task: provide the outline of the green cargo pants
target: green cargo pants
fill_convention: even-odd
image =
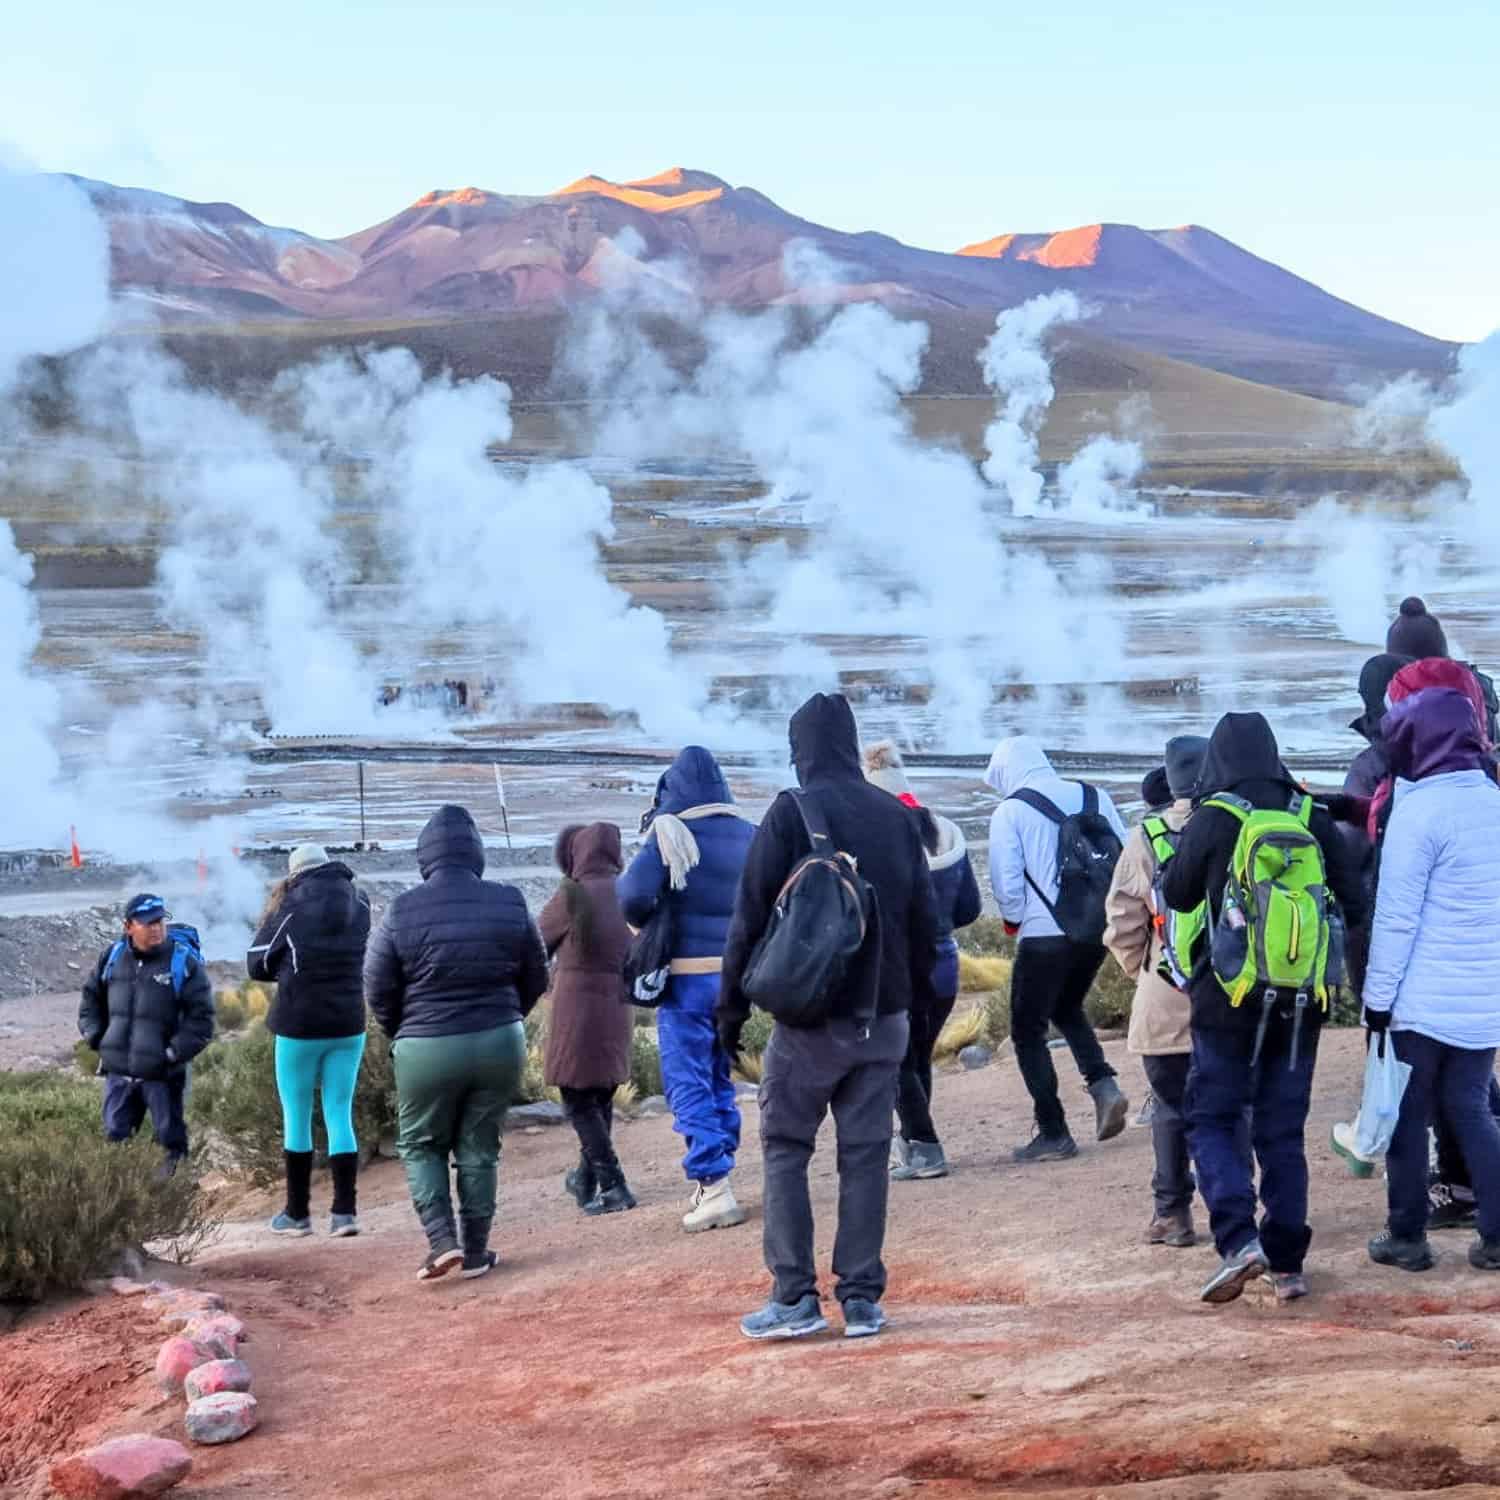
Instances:
[[[393,1044],[392,1053],[398,1093],[398,1152],[404,1163],[414,1207],[434,1249],[449,1245],[456,1239],[449,1179],[450,1156],[456,1171],[460,1215],[467,1224],[483,1222],[486,1234],[495,1211],[500,1135],[505,1115],[521,1084],[526,1054],[524,1028],[519,1021],[481,1032],[435,1037],[402,1037]]]

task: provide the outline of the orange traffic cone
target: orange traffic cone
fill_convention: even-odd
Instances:
[[[76,835],[76,828],[70,825],[70,863],[72,868],[76,870],[82,868],[84,863]]]

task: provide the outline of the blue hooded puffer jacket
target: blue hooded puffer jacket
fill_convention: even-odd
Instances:
[[[648,827],[646,840],[617,884],[624,918],[639,929],[665,897],[673,906],[674,958],[713,958],[722,957],[741,873],[756,826],[742,816],[730,813],[683,817],[698,808],[734,803],[728,783],[712,754],[702,746],[685,747],[659,781],[650,819],[666,812],[680,818],[698,845],[699,861],[688,873],[685,889],[672,891],[668,867],[654,833]]]

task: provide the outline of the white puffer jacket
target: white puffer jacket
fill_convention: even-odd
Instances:
[[[1392,1029],[1414,1031],[1451,1046],[1473,1050],[1500,1046],[1500,789],[1480,770],[1462,770],[1431,776],[1416,782],[1398,782],[1383,849],[1364,998],[1368,1010],[1392,1010]]]
[[[1020,926],[1020,938],[1058,937],[1062,932],[1027,877],[1055,903],[1059,886],[1057,859],[1058,826],[1035,809],[1021,802],[1003,800],[992,816],[990,832],[990,867],[992,888],[1003,920]],[[1084,800],[1083,783],[1059,778],[1041,747],[1028,736],[1014,736],[998,743],[983,779],[1005,800],[1025,787],[1043,795],[1065,815],[1081,812]],[[1099,788],[1099,809],[1123,843],[1128,833],[1108,793]]]

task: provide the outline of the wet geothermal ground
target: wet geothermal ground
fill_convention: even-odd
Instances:
[[[1469,1270],[1465,1235],[1439,1236],[1440,1266],[1422,1277],[1371,1267],[1362,1246],[1382,1217],[1382,1183],[1348,1179],[1319,1143],[1355,1094],[1360,1037],[1327,1036],[1311,1124],[1314,1240],[1308,1301],[1280,1308],[1259,1289],[1225,1310],[1196,1302],[1212,1253],[1144,1247],[1151,1145],[1140,1128],[1053,1168],[1013,1168],[1002,1156],[1030,1130],[1024,1091],[1012,1062],[939,1080],[938,1115],[956,1172],[940,1183],[894,1185],[888,1243],[890,1328],[881,1338],[852,1344],[830,1335],[782,1347],[747,1344],[735,1322],[764,1295],[756,1109],[750,1104],[738,1184],[753,1216],[746,1228],[687,1239],[676,1227],[685,1197],[668,1119],[621,1125],[620,1149],[642,1208],[611,1220],[585,1221],[562,1194],[560,1177],[576,1149],[566,1128],[510,1136],[502,1166],[501,1269],[483,1282],[416,1283],[420,1244],[397,1164],[381,1161],[362,1180],[363,1239],[276,1242],[260,1226],[271,1205],[248,1206],[187,1278],[220,1291],[249,1325],[263,1428],[234,1447],[198,1451],[183,1497],[445,1500],[502,1494],[580,1500],[721,1495],[1099,1500],[1396,1500],[1436,1491],[1463,1500],[1500,1495],[1500,1279]],[[24,1321],[0,1342],[0,1492],[40,1500],[39,1463],[86,1440],[133,1430],[180,1436],[180,1405],[155,1395],[149,1372],[160,1333],[132,1305],[105,1299]],[[820,1264],[826,1271],[834,1219],[833,1147],[826,1130],[813,1170]],[[1110,1044],[1127,1086],[1139,1094],[1139,1066]],[[1063,1096],[1077,1116],[1085,1099],[1073,1075]],[[313,1204],[324,1213],[328,1185],[318,1180]]]

